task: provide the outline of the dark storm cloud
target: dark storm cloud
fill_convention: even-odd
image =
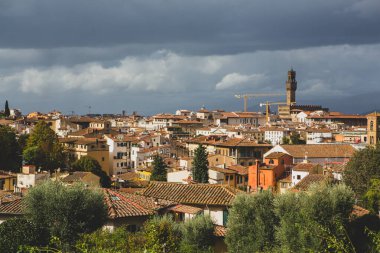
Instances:
[[[314,1],[308,0],[255,0],[197,0],[189,1],[167,0],[64,0],[3,0],[0,4],[0,29],[1,33],[0,48],[44,48],[67,47],[107,47],[128,44],[139,44],[139,48],[156,49],[164,48],[187,53],[211,54],[245,52],[260,49],[283,49],[349,43],[349,44],[376,43],[380,41],[379,25],[380,21],[379,8],[380,4],[375,0],[365,0],[361,1],[345,0]]]
[[[67,113],[73,110],[83,114],[91,104],[94,112],[119,112],[124,109],[130,112],[136,110],[144,113],[171,112],[179,108],[198,109],[202,104],[212,108],[241,109],[241,103],[232,95],[242,92],[283,92],[287,70],[292,66],[296,69],[299,86],[297,95],[300,102],[322,103],[340,110],[360,112],[375,106],[372,101],[345,104],[345,99],[352,101],[371,91],[375,94],[379,93],[380,67],[380,0],[330,0],[326,1],[304,0],[196,0],[189,1],[165,0],[0,0],[0,102],[7,99],[12,101],[11,105],[22,108],[24,112],[36,110],[45,111],[55,108]],[[250,101],[251,105],[257,107],[258,101]]]

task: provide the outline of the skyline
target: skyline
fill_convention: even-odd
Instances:
[[[246,92],[285,92],[286,72],[292,67],[297,71],[297,101],[301,103],[320,104],[333,110],[355,113],[363,113],[380,108],[380,101],[376,100],[380,93],[380,60],[380,36],[378,30],[380,19],[380,2],[374,0],[352,1],[337,0],[320,3],[297,0],[281,1],[198,1],[179,3],[175,1],[127,1],[113,0],[105,2],[98,0],[89,2],[67,1],[7,1],[0,2],[0,28],[2,36],[0,43],[0,102],[8,100],[11,107],[19,108],[24,112],[58,109],[67,114],[72,111],[81,114],[87,113],[90,105],[94,113],[119,113],[123,110],[149,115],[164,112],[173,112],[177,109],[197,110],[203,105],[210,109],[242,110],[242,101],[234,98],[234,94]],[[250,108],[256,105],[264,100],[250,101]],[[271,101],[280,101],[280,98],[264,98]]]

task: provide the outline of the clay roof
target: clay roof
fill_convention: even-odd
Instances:
[[[169,208],[168,210],[170,210],[174,212],[184,213],[195,214],[196,214],[202,211],[202,209],[197,207],[186,205],[179,204]]]
[[[62,182],[78,182],[82,181],[82,179],[88,175],[92,175],[91,174],[99,178],[100,180],[100,177],[99,177],[94,174],[90,172],[85,172],[77,171],[67,176],[62,179]]]
[[[318,164],[310,163],[300,163],[296,165],[292,168],[292,170],[297,171],[306,171],[310,172],[314,170],[315,169],[317,169],[315,168],[320,166]]]
[[[294,189],[298,190],[302,190],[304,191],[306,190],[313,184],[321,183],[327,181],[328,177],[329,176],[318,174],[309,174],[309,175],[305,177],[298,183],[294,186]]]
[[[181,184],[171,183],[157,182],[153,182],[145,189],[140,193],[146,196],[173,201],[183,204],[215,205],[225,205],[230,206],[235,198],[237,191],[227,186],[222,185],[204,184]]]
[[[227,233],[227,231],[226,227],[218,225],[215,225],[214,228],[214,235],[217,237],[225,237]]]
[[[236,171],[239,175],[248,175],[248,167],[239,165],[232,165],[228,167],[228,169]]]
[[[104,194],[105,202],[108,207],[108,216],[112,219],[128,217],[135,216],[145,216],[154,215],[158,209],[171,205],[172,203],[167,201],[163,201],[157,202],[152,198],[134,194],[124,193],[113,191],[109,189],[104,189]]]
[[[353,209],[351,213],[352,218],[361,217],[370,213],[370,211],[366,209],[364,209],[364,208],[357,205],[355,205],[354,204]]]
[[[9,214],[18,215],[23,214],[23,206],[22,199],[20,198],[16,198],[11,200],[4,200],[3,198],[0,204],[0,214]]]
[[[138,173],[132,172],[128,172],[121,174],[117,175],[117,178],[127,181],[133,180],[138,178],[139,177]]]
[[[280,152],[274,152],[265,157],[265,159],[276,159],[280,158],[285,155],[287,155],[287,154]]]
[[[306,145],[280,145],[284,150],[292,156],[296,158],[302,158],[306,155],[310,158],[321,158],[344,157],[348,157],[346,158],[352,157],[356,150],[351,145],[347,144],[310,144]]]
[[[209,168],[209,170],[218,171],[216,172],[225,173],[232,174],[236,173],[236,171],[225,168],[214,167],[210,167],[212,168]]]

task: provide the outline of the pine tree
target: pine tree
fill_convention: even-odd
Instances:
[[[9,117],[10,115],[10,111],[7,99],[5,103],[5,108],[4,113],[6,117]]]
[[[199,183],[208,183],[209,178],[208,175],[208,158],[206,150],[203,146],[199,145],[195,152],[192,167],[192,172],[193,180]]]
[[[150,180],[155,181],[166,181],[167,179],[167,174],[166,165],[164,162],[162,157],[157,154],[154,156],[153,165],[153,170],[151,175]]]

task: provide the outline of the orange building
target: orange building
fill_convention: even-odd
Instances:
[[[276,152],[272,153],[265,158],[264,163],[260,163],[259,161],[256,161],[256,164],[248,168],[248,185],[252,191],[256,191],[260,189],[266,190],[267,189],[273,189],[277,186],[277,181],[283,176],[289,166],[292,165],[293,157],[284,153]]]

